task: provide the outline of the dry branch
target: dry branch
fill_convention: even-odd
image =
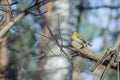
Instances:
[[[72,47],[73,45],[72,51],[73,49],[76,53],[76,55],[86,59],[92,62],[92,61],[96,62],[102,59],[103,55],[99,55],[101,54],[95,52],[91,50],[86,47],[81,49],[80,48],[79,44],[73,41],[72,42]],[[111,69],[118,71],[117,70],[117,62],[114,62],[111,67]],[[102,65],[104,65],[106,67],[109,61],[110,60],[107,60],[103,62]],[[120,65],[120,64],[119,63],[119,65]],[[119,67],[119,69],[120,69],[120,68]]]
[[[36,8],[36,3],[32,5],[32,6],[25,10],[21,13],[14,19],[10,22],[1,30],[0,31],[0,38],[4,36],[6,32],[8,32],[9,29],[17,22],[27,15],[31,13],[29,12],[33,10]],[[41,2],[39,2],[40,6],[39,4],[40,7],[46,4],[51,1],[54,1],[52,0],[45,0]]]

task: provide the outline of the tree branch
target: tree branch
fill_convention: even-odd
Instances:
[[[79,45],[81,44],[76,43],[78,42],[72,41],[72,47],[73,45],[72,50],[76,52],[76,55],[86,59],[90,61],[92,61],[96,62],[100,60],[101,60],[103,55],[101,55],[91,50],[86,47],[85,47],[81,49],[80,50],[80,46]],[[111,69],[118,71],[117,70],[117,62],[114,62],[111,67]],[[106,67],[109,61],[110,60],[105,60],[107,61],[104,61],[102,65]],[[120,66],[120,63],[119,64]],[[120,69],[120,68],[119,67],[119,69]]]
[[[28,13],[36,8],[36,4],[35,4],[33,5],[27,9],[25,10],[21,13],[14,19],[10,22],[1,30],[0,31],[0,38],[4,36],[7,31],[17,22],[27,15],[31,13]],[[45,0],[41,2],[39,2],[40,6],[40,7],[46,4],[51,1],[54,1],[52,0]]]

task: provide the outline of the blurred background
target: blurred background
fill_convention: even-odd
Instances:
[[[94,65],[94,62],[91,62],[84,59],[80,57],[76,57],[73,61],[65,56],[66,55],[72,55],[75,53],[72,51],[65,47],[69,47],[71,42],[70,35],[72,31],[76,31],[80,33],[86,40],[92,44],[92,47],[88,47],[92,50],[98,53],[104,54],[107,49],[113,47],[115,43],[117,37],[120,32],[120,0],[55,0],[57,1],[52,1],[49,3],[39,8],[39,12],[40,10],[42,14],[42,16],[37,16],[33,14],[38,14],[38,11],[36,10],[31,11],[31,13],[18,22],[10,29],[9,33],[8,43],[9,59],[9,79],[13,80],[99,80],[99,79],[104,68],[105,67],[101,67],[97,72],[95,77],[95,73],[90,72],[90,68]],[[32,5],[36,0],[13,0],[13,2],[18,2],[18,4],[13,5],[10,7],[14,10],[20,10],[18,11],[24,10]],[[110,70],[104,80],[117,80],[117,72],[112,70]],[[21,13],[20,12],[12,13],[13,17],[17,17],[15,16]]]

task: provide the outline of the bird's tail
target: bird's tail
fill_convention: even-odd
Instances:
[[[93,46],[89,43],[86,43],[90,46]]]

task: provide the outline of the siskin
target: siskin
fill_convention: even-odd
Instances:
[[[87,45],[91,46],[91,44],[90,44],[85,40],[84,39],[80,34],[76,32],[72,32],[71,35],[72,42],[73,41],[77,41],[75,42],[83,43],[86,47]]]

